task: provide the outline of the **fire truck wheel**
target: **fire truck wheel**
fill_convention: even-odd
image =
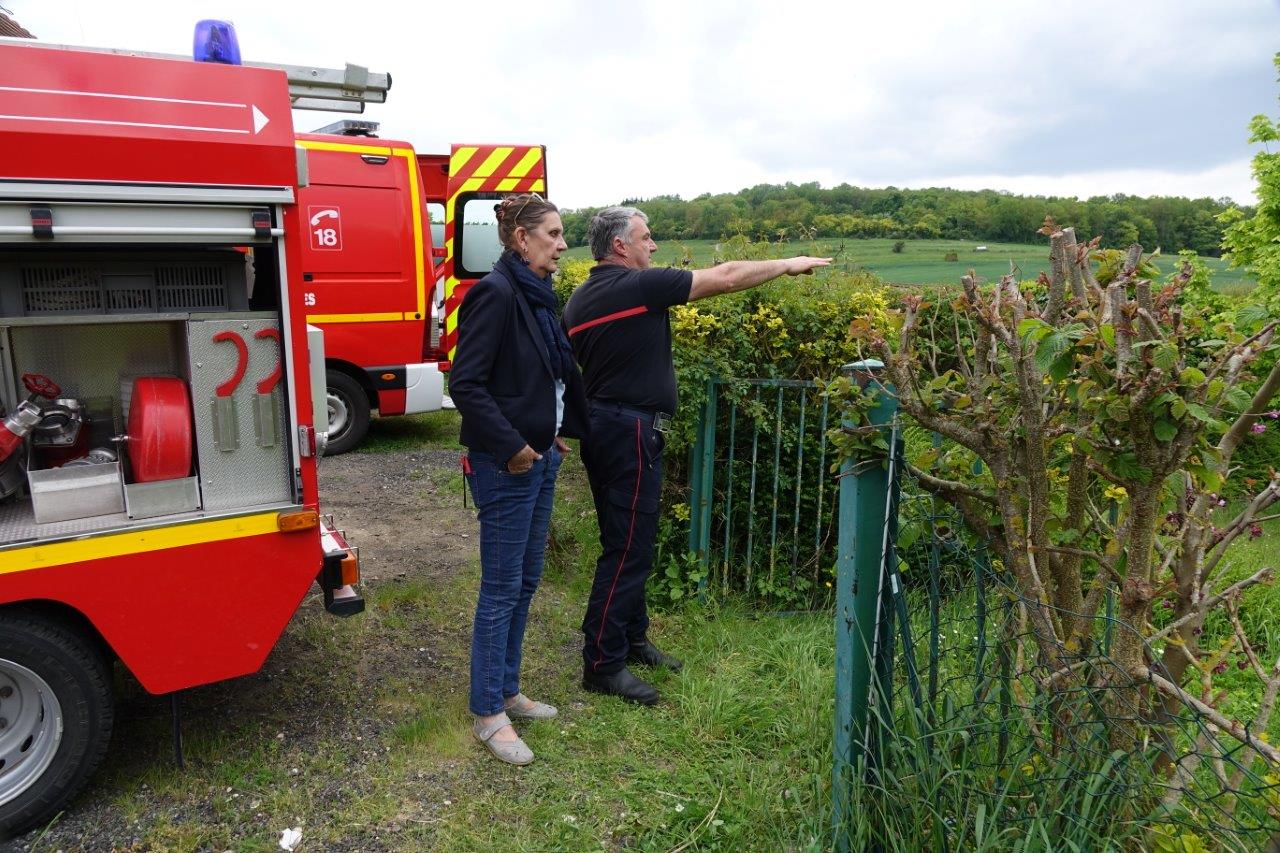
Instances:
[[[51,820],[83,786],[102,760],[108,745],[114,714],[109,665],[91,639],[60,622],[24,613],[0,613],[0,841]]]
[[[326,374],[329,429],[325,455],[330,456],[341,454],[355,448],[363,439],[370,423],[370,406],[367,394],[358,381],[347,374],[336,370],[328,370]]]

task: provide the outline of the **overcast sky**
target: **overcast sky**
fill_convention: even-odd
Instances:
[[[1246,123],[1257,112],[1276,116],[1279,90],[1271,57],[1280,46],[1280,5],[1274,0],[1076,0],[1072,2],[866,2],[643,0],[564,0],[389,3],[276,0],[156,0],[0,0],[0,5],[41,40],[186,54],[196,19],[218,16],[235,22],[245,60],[341,67],[347,61],[394,75],[387,104],[370,106],[364,117],[383,123],[382,136],[410,140],[421,152],[444,151],[453,142],[540,142],[547,146],[551,195],[563,207],[582,207],[656,195],[733,191],[759,183],[819,181],[823,185],[984,188],[1085,197],[1113,192],[1222,197],[1253,201]],[[323,113],[294,113],[298,129],[314,129],[334,118]]]

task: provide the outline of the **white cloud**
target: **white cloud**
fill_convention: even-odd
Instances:
[[[1019,194],[1087,198],[1092,196],[1122,194],[1145,196],[1183,196],[1193,198],[1229,198],[1240,204],[1256,203],[1249,159],[1242,159],[1196,172],[1173,172],[1154,169],[1138,170],[1115,170],[1061,174],[974,174],[947,176],[936,180],[907,182],[904,186],[915,188],[941,186],[963,189],[993,189]]]
[[[1276,88],[1270,56],[1280,42],[1280,14],[1272,0],[1196,2],[1080,0],[1066,6],[1010,0],[963,4],[939,0],[878,3],[808,0],[660,0],[622,4],[569,0],[367,5],[332,0],[113,2],[94,0],[3,0],[18,20],[43,39],[186,54],[196,19],[216,15],[235,20],[246,59],[337,66],[348,60],[394,74],[388,104],[371,107],[366,117],[383,122],[385,135],[409,140],[423,151],[444,150],[453,142],[544,142],[548,147],[553,195],[567,207],[606,203],[625,197],[728,191],[763,182],[820,180],[880,186],[963,185],[1070,194],[1165,192],[1245,198],[1251,194],[1244,123],[1255,112],[1274,112]],[[328,123],[325,115],[299,117],[302,130]]]

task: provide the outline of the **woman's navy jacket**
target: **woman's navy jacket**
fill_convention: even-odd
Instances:
[[[458,309],[458,343],[449,378],[449,393],[462,417],[460,440],[467,448],[491,454],[500,462],[506,462],[527,444],[541,454],[549,449],[555,437],[556,402],[553,373],[546,346],[529,304],[508,272],[500,265],[470,288]],[[564,413],[560,436],[584,438],[588,427],[587,405],[581,375],[576,366],[565,378]]]

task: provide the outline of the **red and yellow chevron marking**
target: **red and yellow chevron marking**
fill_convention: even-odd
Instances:
[[[451,362],[454,357],[457,344],[457,309],[469,283],[458,279],[454,273],[455,220],[458,198],[464,194],[482,192],[505,193],[546,192],[545,150],[542,146],[454,145],[451,152],[448,183],[448,196],[445,207],[445,245],[448,274],[445,283],[445,323],[440,345]]]

